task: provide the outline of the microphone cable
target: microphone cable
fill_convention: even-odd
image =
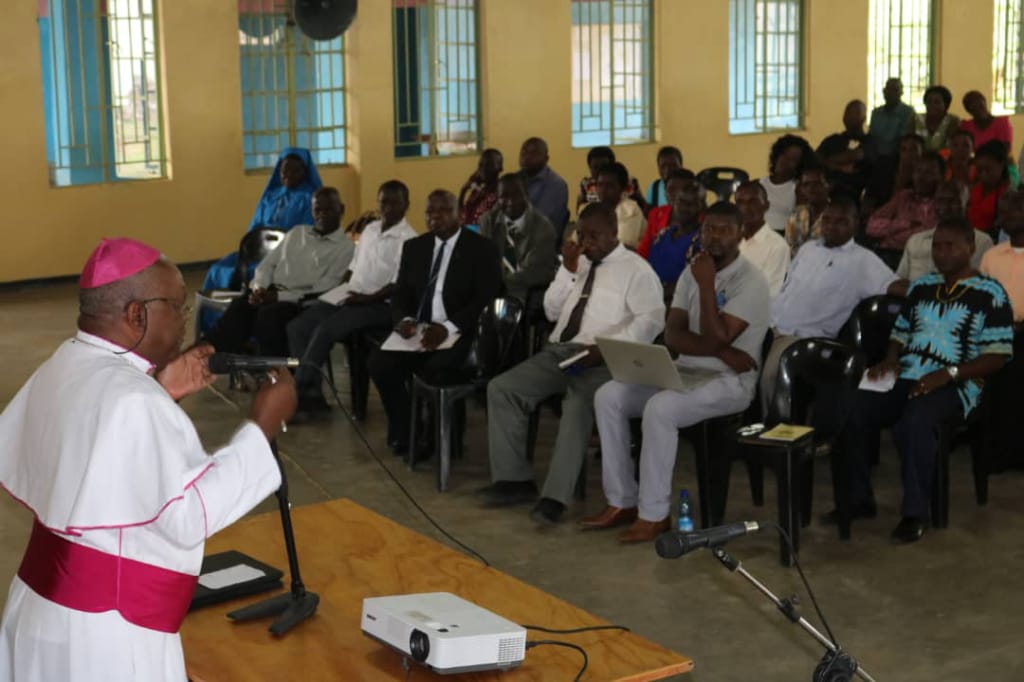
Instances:
[[[820,607],[809,582],[800,565],[798,555],[793,545],[790,535],[775,521],[766,521],[763,525],[770,526],[774,528],[786,542],[789,548],[791,556],[800,578],[809,597],[814,609],[826,632],[829,638],[838,649],[838,642],[831,629]]]

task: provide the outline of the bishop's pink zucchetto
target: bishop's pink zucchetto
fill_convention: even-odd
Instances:
[[[84,289],[95,288],[121,280],[138,273],[156,263],[161,257],[161,252],[141,242],[128,238],[104,238],[91,254],[82,271],[79,282],[79,288]]]

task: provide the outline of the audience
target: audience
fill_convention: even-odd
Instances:
[[[901,279],[912,281],[937,270],[932,257],[932,246],[934,227],[913,235],[908,239],[896,272]],[[933,197],[934,215],[937,222],[947,219],[964,217],[964,196],[962,188],[957,181],[945,181],[939,185]],[[984,232],[975,230],[975,250],[972,262],[972,267],[978,268],[982,257],[993,245],[992,239]]]
[[[668,201],[666,205],[654,207],[648,212],[646,228],[637,245],[637,251],[642,257],[647,257],[651,246],[657,239],[661,232],[668,228],[673,218],[674,209],[673,202],[674,190],[678,190],[687,184],[696,183],[695,176],[692,171],[685,169],[676,169],[670,173],[665,185]],[[707,193],[702,192],[702,197]],[[702,204],[701,208],[706,207]]]
[[[868,297],[887,293],[901,295],[906,291],[906,282],[900,280],[875,254],[856,243],[853,239],[859,220],[855,202],[847,197],[837,196],[829,203],[821,217],[822,239],[807,242],[800,249],[792,263],[784,286],[773,302],[771,319],[773,339],[762,368],[760,394],[766,416],[774,392],[781,355],[791,345],[801,338],[820,337],[835,338],[859,302]]]
[[[787,221],[784,237],[791,250],[791,256],[795,256],[801,245],[806,242],[821,237],[821,216],[829,201],[830,188],[825,169],[817,166],[804,168],[796,188],[797,204],[793,213]]]
[[[458,202],[461,224],[466,227],[479,226],[481,217],[497,203],[498,185],[498,179],[503,170],[503,156],[499,150],[491,148],[484,150],[480,157],[477,170],[469,177],[460,190],[458,197]]]
[[[912,188],[898,192],[890,201],[875,211],[868,220],[866,233],[869,237],[879,240],[879,247],[882,251],[895,252],[902,251],[908,238],[912,235],[935,227],[936,221],[933,198],[945,171],[944,162],[936,152],[928,152],[915,163]]]
[[[286,231],[297,225],[309,225],[313,223],[311,203],[313,193],[323,185],[309,150],[295,147],[288,147],[282,151],[264,189],[248,228],[249,232],[261,228],[270,228]],[[235,252],[222,258],[211,267],[207,274],[202,287],[204,291],[231,289],[238,290],[252,276],[253,272],[238,272],[239,253]]]
[[[577,213],[587,204],[600,201],[598,191],[598,177],[601,170],[606,166],[617,161],[614,152],[609,146],[598,146],[590,149],[587,154],[587,163],[589,175],[581,179],[576,204]]]
[[[878,146],[879,155],[885,157],[894,157],[897,153],[900,140],[913,130],[915,113],[911,106],[902,102],[903,86],[901,78],[889,78],[886,83],[883,90],[884,104],[874,109],[871,113],[869,128],[869,134],[873,136]]]
[[[601,203],[616,211],[619,241],[628,248],[635,250],[646,227],[646,222],[642,208],[627,194],[629,183],[629,172],[623,164],[615,162],[602,168],[598,175],[598,193]]]
[[[313,225],[299,225],[290,230],[280,244],[260,263],[255,272],[250,291],[234,299],[206,338],[219,352],[244,352],[251,337],[255,338],[261,355],[284,356],[288,354],[287,323],[299,314],[303,302],[339,285],[353,257],[354,245],[339,229],[344,212],[344,207],[337,189],[327,187],[316,190],[312,200]]]
[[[526,140],[522,146],[519,160],[520,168],[525,180],[531,205],[547,217],[554,227],[559,242],[569,219],[568,198],[568,187],[565,181],[548,166],[549,156],[547,143],[541,138],[534,137]]]
[[[999,281],[1008,294],[1012,307],[1015,324],[1020,325],[1024,320],[1024,191],[1011,190],[1004,193],[1000,200],[998,222],[999,226],[1009,236],[1009,240],[996,245],[985,253],[980,262],[980,272]],[[977,235],[988,236],[981,233],[976,230]]]
[[[760,179],[760,184],[764,187],[769,205],[766,220],[771,229],[780,233],[784,230],[786,222],[793,210],[796,202],[795,195],[796,178],[800,175],[805,164],[811,163],[815,154],[805,139],[795,135],[787,134],[777,139],[771,148],[769,158],[769,175]]]
[[[691,253],[700,247],[699,232],[701,213],[705,205],[705,189],[693,180],[679,177],[682,171],[676,171],[669,179],[668,186],[671,205],[662,208],[670,208],[669,224],[659,232],[647,248],[645,256],[657,275],[662,284],[666,303],[671,301],[678,278],[686,267]]]
[[[973,135],[968,131],[961,129],[951,133],[947,155],[947,165],[945,179],[958,181],[967,191],[975,183],[976,173],[973,160],[974,152]]]
[[[971,266],[975,238],[969,225],[962,219],[953,218],[940,221],[933,238],[933,255],[938,271],[912,282],[907,301],[893,329],[886,359],[868,371],[869,378],[896,377],[895,386],[886,392],[856,390],[845,413],[847,418],[841,441],[841,454],[849,476],[848,497],[853,518],[873,518],[877,512],[870,479],[870,465],[879,449],[881,428],[891,427],[901,461],[903,492],[900,521],[891,534],[894,541],[908,543],[921,539],[928,522],[941,423],[948,419],[969,414],[977,405],[984,379],[1000,369],[1012,352],[1013,335],[1011,310],[1007,294],[997,281],[979,275]]]
[[[823,140],[817,150],[817,156],[828,172],[828,183],[833,190],[859,200],[864,191],[878,157],[878,152],[875,138],[865,132],[866,106],[862,100],[850,100],[844,109],[843,118],[844,132],[830,135]]]
[[[493,483],[481,492],[485,505],[504,506],[535,500],[538,493],[531,464],[527,459],[526,447],[529,413],[551,396],[564,394],[553,455],[541,497],[529,515],[539,524],[558,523],[568,505],[584,460],[594,423],[593,398],[595,391],[611,378],[594,339],[603,336],[649,343],[664,329],[665,310],[658,281],[649,264],[617,241],[618,227],[614,209],[603,202],[587,206],[581,214],[578,229],[579,244],[567,239],[562,248],[562,263],[543,300],[548,320],[557,321],[546,347],[522,363],[491,380],[487,389],[489,453]],[[585,351],[586,356],[563,369],[559,364]]]
[[[942,85],[933,85],[925,91],[923,99],[926,109],[925,114],[916,114],[914,118],[914,132],[924,140],[926,151],[938,152],[949,147],[951,137],[960,127],[960,118],[948,112],[952,101],[952,93]]]
[[[471,348],[481,314],[499,293],[501,276],[498,251],[490,240],[460,226],[456,197],[446,190],[434,190],[428,197],[426,212],[427,233],[409,240],[403,245],[396,283],[390,301],[395,332],[404,339],[419,338],[420,352],[378,349],[372,353],[368,364],[371,377],[376,385],[388,420],[387,433],[388,442],[396,456],[404,454],[409,448],[410,402],[408,383],[414,373],[436,382],[463,364]]]
[[[521,175],[512,173],[501,176],[498,186],[498,205],[482,217],[479,234],[493,241],[502,257],[503,295],[514,297],[526,304],[530,290],[547,286],[553,279],[558,262],[555,245],[556,237],[554,228],[546,217],[530,205]]]
[[[735,194],[735,203],[742,219],[742,237],[738,248],[744,257],[762,272],[768,284],[770,296],[774,298],[781,290],[790,262],[790,249],[784,237],[770,227],[766,220],[766,215],[770,210],[769,200],[763,182],[749,181],[740,185]]]
[[[321,376],[317,369],[326,363],[334,344],[343,342],[353,334],[370,330],[387,329],[392,326],[391,309],[388,301],[395,288],[402,248],[407,241],[418,235],[404,217],[409,206],[409,189],[400,181],[392,180],[382,184],[378,190],[377,201],[380,218],[370,223],[363,229],[359,247],[342,281],[347,295],[336,304],[318,300],[287,324],[287,333],[290,355],[301,358],[303,363],[296,371],[295,378],[299,404],[298,411],[304,418],[329,409],[321,391]]]
[[[975,149],[979,149],[985,144],[994,140],[1001,142],[1006,150],[1012,149],[1013,133],[1011,122],[1007,116],[993,116],[989,110],[986,98],[979,91],[971,90],[964,95],[962,101],[964,109],[971,115],[971,119],[961,122],[961,128],[972,135]]]
[[[701,232],[703,251],[695,256],[678,283],[666,326],[666,346],[678,355],[677,364],[687,387],[685,391],[663,390],[656,387],[609,381],[596,392],[594,406],[601,443],[603,482],[607,505],[603,512],[580,521],[585,528],[606,528],[633,522],[618,538],[621,543],[649,542],[671,527],[672,479],[678,444],[678,430],[712,418],[743,411],[752,401],[757,382],[758,359],[768,324],[769,296],[763,274],[739,253],[742,233],[740,210],[723,201],[708,209]],[[639,484],[634,477],[635,466],[631,456],[630,418],[642,417],[642,448],[639,460]]]
[[[924,140],[915,134],[911,133],[906,135],[900,140],[898,155],[894,157],[882,157],[874,168],[865,192],[862,207],[867,217],[879,207],[890,201],[894,195],[903,190],[912,189],[914,170],[918,161],[924,154]]]
[[[670,175],[675,171],[683,169],[683,153],[675,146],[665,146],[659,149],[656,159],[659,177],[651,183],[647,191],[646,202],[649,208],[662,207],[671,203],[668,197],[668,183]]]
[[[985,231],[993,235],[997,209],[1000,199],[1010,186],[1010,178],[1007,157],[1007,149],[1003,142],[996,140],[990,140],[976,149],[975,156],[976,181],[971,188],[968,202],[967,215],[968,222],[976,229]]]

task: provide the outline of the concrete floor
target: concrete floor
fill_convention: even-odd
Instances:
[[[803,565],[836,635],[877,680],[1019,680],[1024,678],[1024,650],[1019,641],[1024,584],[1018,580],[1024,566],[1024,506],[1019,502],[1023,475],[1015,472],[992,477],[990,503],[982,509],[974,503],[968,454],[963,447],[954,454],[951,528],[930,533],[915,546],[891,546],[887,535],[898,519],[899,471],[895,452],[888,445],[876,475],[880,518],[855,524],[853,540],[842,543],[831,529],[814,522],[804,533]],[[466,458],[455,463],[450,493],[436,493],[432,466],[411,473],[387,452],[380,403],[372,394],[364,436],[388,466],[439,524],[488,558],[495,567],[695,659],[697,670],[681,679],[710,681],[810,680],[822,650],[738,576],[726,572],[706,551],[668,562],[657,557],[652,546],[619,547],[612,533],[580,533],[574,519],[602,505],[599,464],[591,463],[587,502],[572,509],[567,523],[539,532],[527,518],[528,508],[481,511],[471,493],[488,482],[485,412],[477,406],[470,408]],[[293,428],[281,440],[296,505],[341,497],[350,498],[428,536],[440,539],[379,467],[351,423],[337,410],[327,422]],[[0,404],[4,406],[34,369],[74,330],[76,295],[73,283],[0,290]],[[768,533],[735,541],[729,548],[751,572],[781,595],[803,594],[796,571],[778,565],[776,537]],[[210,391],[187,399],[184,405],[210,446],[223,442],[245,412]],[[0,496],[0,583],[15,573],[29,529],[30,516],[6,496]],[[735,467],[728,519],[775,519],[773,481],[769,473],[765,508],[751,506],[744,467]],[[690,447],[683,443],[675,476],[676,487],[696,487]],[[831,488],[826,465],[816,471],[815,514],[830,508]],[[557,424],[548,414],[541,423],[537,470],[543,470]],[[228,391],[222,380],[218,385],[235,404],[246,405],[248,395]],[[335,366],[346,404],[344,360],[337,354]],[[803,597],[804,614],[816,624],[809,601]],[[190,272],[186,279],[194,288],[200,275]],[[258,511],[274,508],[266,501]]]

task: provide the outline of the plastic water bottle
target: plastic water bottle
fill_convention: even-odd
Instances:
[[[691,516],[689,495],[687,489],[681,489],[679,496],[679,510],[677,524],[677,530],[681,532],[694,532],[694,524]]]

